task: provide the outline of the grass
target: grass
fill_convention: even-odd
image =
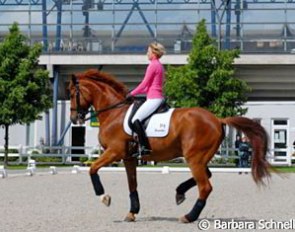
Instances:
[[[275,169],[281,172],[291,173],[295,173],[295,166],[290,166],[292,167],[287,166],[289,167],[281,166],[283,167],[274,167]]]
[[[6,168],[6,169],[11,170],[22,170],[27,168],[27,164],[26,166],[24,165],[8,165]]]

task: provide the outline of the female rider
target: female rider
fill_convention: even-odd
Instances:
[[[147,94],[147,99],[141,106],[137,111],[132,119],[133,129],[138,136],[140,147],[140,155],[146,155],[150,154],[151,150],[148,140],[146,136],[145,131],[142,125],[142,121],[153,113],[160,105],[164,99],[163,94],[164,68],[159,59],[164,55],[165,49],[163,45],[157,42],[153,42],[148,46],[147,55],[150,62],[146,70],[145,75],[142,81],[129,95],[134,96],[141,94]]]

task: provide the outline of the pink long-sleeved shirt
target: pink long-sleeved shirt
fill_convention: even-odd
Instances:
[[[147,99],[163,98],[163,90],[164,72],[164,68],[163,66],[157,58],[153,58],[155,59],[152,59],[146,70],[144,78],[142,81],[130,94],[134,96],[140,94],[147,94]]]

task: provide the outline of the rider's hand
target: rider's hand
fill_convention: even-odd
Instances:
[[[126,101],[132,103],[134,100],[134,96],[129,93],[128,95],[127,93],[126,100]]]

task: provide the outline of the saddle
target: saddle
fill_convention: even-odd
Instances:
[[[146,96],[135,96],[134,99],[134,105],[131,112],[129,117],[128,122],[129,127],[133,130],[133,126],[132,119],[135,114],[140,107],[146,100]],[[143,120],[142,124],[145,129],[146,129],[147,126],[149,121],[152,116],[152,115],[157,114],[163,113],[167,112],[170,108],[170,107],[167,102],[166,99],[164,99],[158,108],[151,114],[148,117]]]

